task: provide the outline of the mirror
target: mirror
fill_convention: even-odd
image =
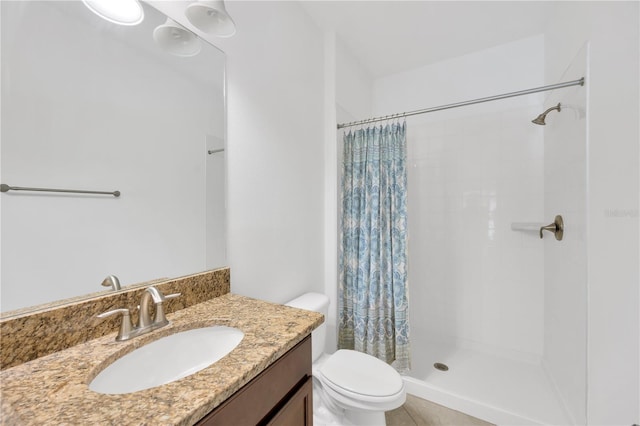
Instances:
[[[98,191],[120,191],[121,195],[12,191],[0,193],[0,283],[2,312],[111,289],[100,286],[107,275],[116,275],[123,287],[156,279],[181,276],[225,265],[225,148],[224,53],[201,39],[195,41],[201,45],[195,56],[178,55],[155,42],[153,32],[168,19],[150,5],[143,3],[145,18],[138,26],[121,26],[102,19],[78,1],[22,1],[1,3],[1,101],[0,180],[9,186]]]

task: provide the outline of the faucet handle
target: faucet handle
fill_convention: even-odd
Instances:
[[[181,296],[181,293],[176,293],[172,294],[166,295],[164,297],[165,300],[177,298],[177,297]]]
[[[119,332],[116,338],[116,341],[120,341],[127,340],[131,337],[132,325],[130,317],[130,313],[129,309],[122,308],[108,311],[97,315],[97,319],[98,318],[102,319],[113,315],[122,314],[122,320]]]
[[[164,311],[163,302],[167,300],[176,298],[181,296],[181,293],[173,293],[175,294],[163,295],[162,298],[162,302],[156,303],[156,313],[154,319],[154,325],[158,326],[162,326],[167,324],[170,322],[166,318]]]
[[[543,236],[543,232],[544,230],[552,232],[555,236],[556,240],[561,241],[563,238],[564,228],[564,224],[563,219],[561,215],[556,215],[553,223],[549,225],[540,227],[539,231],[539,235],[542,240]]]

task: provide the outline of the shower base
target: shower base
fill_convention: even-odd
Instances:
[[[407,392],[416,396],[498,425],[566,425],[574,423],[566,415],[551,382],[541,366],[536,363],[501,356],[431,341],[423,345],[413,345],[413,367],[409,375],[404,377]],[[437,363],[445,364],[449,369],[445,372],[433,367]]]

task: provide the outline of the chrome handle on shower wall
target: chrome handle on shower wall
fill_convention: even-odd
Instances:
[[[564,228],[564,224],[563,219],[561,215],[556,215],[553,223],[546,226],[540,227],[539,231],[539,235],[542,240],[543,236],[543,231],[545,230],[554,233],[556,240],[561,241],[563,238]]]

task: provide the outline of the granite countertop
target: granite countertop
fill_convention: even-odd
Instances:
[[[116,329],[112,334],[34,360],[0,372],[1,406],[1,423],[8,425],[49,424],[64,425],[90,424],[113,425],[190,425],[202,418],[299,342],[324,321],[321,314],[270,303],[232,294],[227,294],[167,315],[171,323],[165,327],[125,342],[115,342]],[[195,374],[165,385],[129,394],[115,395],[98,394],[88,389],[88,383],[103,369],[118,358],[138,347],[164,336],[177,332],[212,325],[224,325],[238,328],[244,332],[244,338],[235,349],[219,361]]]

